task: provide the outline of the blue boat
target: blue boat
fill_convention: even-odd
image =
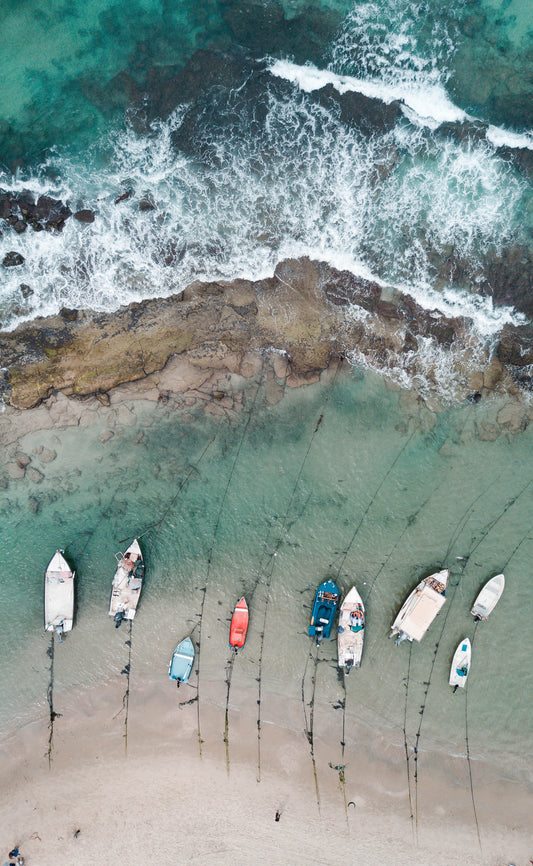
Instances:
[[[310,636],[316,636],[318,645],[323,638],[329,638],[339,598],[339,590],[335,583],[331,580],[327,580],[320,585],[317,590],[315,596],[310,624],[308,632]]]
[[[189,636],[177,645],[170,662],[169,669],[169,678],[177,682],[178,689],[181,682],[187,682],[189,678],[192,668],[195,653],[193,644]]]

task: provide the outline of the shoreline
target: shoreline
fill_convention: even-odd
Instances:
[[[2,740],[2,759],[11,783],[2,810],[3,845],[20,844],[27,861],[49,866],[59,861],[89,864],[103,858],[120,860],[125,849],[133,866],[153,855],[165,861],[229,863],[244,850],[253,851],[258,838],[262,844],[251,862],[279,862],[299,850],[299,857],[333,864],[351,844],[369,865],[393,861],[399,865],[435,863],[440,865],[525,863],[530,850],[528,802],[532,791],[507,781],[504,774],[473,764],[481,851],[477,838],[468,788],[463,785],[468,773],[465,760],[421,754],[417,828],[410,816],[402,748],[363,739],[361,726],[357,726],[357,743],[346,749],[344,786],[332,763],[332,735],[339,733],[328,725],[315,740],[315,785],[308,743],[301,729],[270,723],[263,724],[261,777],[258,781],[253,702],[242,683],[230,708],[230,767],[225,763],[223,733],[224,708],[216,700],[216,684],[208,683],[208,697],[203,709],[203,741],[201,758],[196,737],[196,704],[176,708],[177,701],[187,698],[160,675],[156,681],[135,677],[130,703],[126,754],[120,710],[123,681],[115,677],[80,694],[69,692],[60,699],[65,715],[55,720],[53,757],[49,767],[46,756],[47,724],[42,717]],[[282,696],[266,695],[274,715],[286,715]],[[274,826],[275,810],[281,810],[280,828]]]

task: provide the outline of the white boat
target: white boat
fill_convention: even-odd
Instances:
[[[458,688],[464,688],[470,670],[471,662],[471,643],[469,639],[465,637],[461,642],[455,651],[451,666],[449,680],[449,684],[454,687],[454,691]]]
[[[397,644],[406,639],[410,641],[420,641],[435,618],[445,603],[445,592],[449,576],[449,569],[444,569],[423,579],[411,593],[404,603],[392,625],[390,637],[397,635],[396,642]]]
[[[348,675],[352,667],[360,667],[363,650],[365,623],[365,614],[363,602],[356,588],[352,587],[346,596],[340,608],[338,627],[338,665],[345,668]]]
[[[471,613],[474,617],[476,621],[485,621],[493,610],[501,596],[503,592],[505,584],[505,579],[503,574],[498,574],[489,580],[482,589],[477,597],[471,610]]]
[[[74,610],[74,580],[75,574],[71,569],[63,555],[64,551],[57,550],[46,569],[44,584],[44,626],[46,631],[55,631],[61,642],[63,633],[72,630]]]
[[[115,627],[119,627],[123,619],[132,621],[135,615],[141,591],[144,572],[144,562],[138,541],[135,539],[125,553],[116,555],[118,565],[113,579],[109,611],[109,615],[114,617]]]

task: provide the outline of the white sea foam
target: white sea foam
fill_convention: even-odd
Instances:
[[[487,137],[495,147],[501,147],[506,146],[512,148],[523,149],[521,148],[533,149],[533,132],[521,133],[516,133],[490,124],[486,133]]]
[[[343,125],[335,114],[296,88],[292,96],[270,96],[264,125],[251,135],[247,116],[240,117],[228,101],[231,128],[207,126],[203,135],[213,159],[198,159],[175,150],[171,134],[181,126],[184,108],[143,136],[130,129],[115,134],[81,161],[57,152],[35,177],[0,178],[0,186],[49,194],[69,203],[72,208],[93,207],[96,221],[84,226],[69,218],[61,234],[5,231],[0,239],[0,261],[9,250],[19,250],[26,259],[21,267],[2,269],[3,320],[12,327],[25,318],[56,313],[63,306],[109,311],[135,300],[178,293],[193,280],[271,277],[277,264],[287,258],[307,256],[409,294],[424,308],[469,317],[480,334],[493,335],[507,322],[522,320],[509,308],[494,308],[490,299],[453,286],[437,292],[429,249],[444,255],[448,246],[477,272],[486,251],[520,239],[527,207],[527,186],[495,153],[491,143],[463,145],[452,141],[440,142],[428,129],[404,123],[382,136],[368,140]],[[140,211],[139,202],[147,195],[155,202],[155,210]],[[35,293],[24,303],[19,284],[27,283]],[[115,205],[115,199],[128,188],[132,197]]]
[[[450,100],[443,85],[437,82],[432,84],[427,82],[413,83],[406,82],[388,83],[378,79],[364,79],[338,74],[329,70],[321,70],[311,65],[298,65],[286,60],[275,60],[269,64],[269,70],[272,74],[296,83],[303,90],[310,93],[331,83],[339,93],[356,92],[382,101],[387,104],[397,100],[403,103],[412,111],[407,114],[412,121],[433,128],[446,121],[460,121],[468,119],[468,115]]]

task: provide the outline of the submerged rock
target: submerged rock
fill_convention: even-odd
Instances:
[[[80,222],[89,224],[94,222],[95,216],[94,211],[87,209],[83,209],[76,211],[73,215],[76,220]]]
[[[6,253],[2,261],[2,265],[7,268],[8,267],[14,267],[22,265],[25,260],[23,255],[15,251],[10,252]]]

